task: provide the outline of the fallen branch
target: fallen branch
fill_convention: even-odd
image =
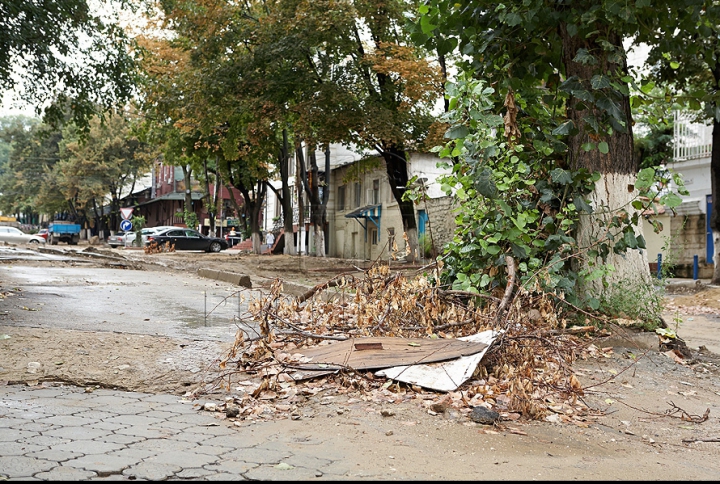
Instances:
[[[593,332],[597,331],[597,327],[590,325],[591,326],[573,327],[561,330],[551,330],[550,333],[553,334],[577,334],[584,333]]]
[[[514,259],[510,256],[506,256],[505,259],[507,267],[508,278],[504,295],[499,304],[495,320],[499,321],[504,314],[507,305],[511,298],[515,285],[516,272]]]
[[[653,412],[644,409],[638,408],[624,402],[618,400],[618,402],[628,407],[651,415],[662,416],[666,416],[680,419],[684,421],[695,423],[701,423],[707,421],[709,417],[710,409],[708,408],[702,416],[689,414],[684,410],[676,405],[671,401],[667,403],[673,407],[663,413]],[[681,415],[674,415],[677,413],[681,413]]]
[[[683,439],[682,442],[684,443],[705,442],[720,442],[720,438],[716,437],[715,438],[699,439],[698,438],[694,439]]]
[[[710,410],[708,407],[705,412],[702,416],[696,415],[691,415],[681,408],[676,405],[671,401],[667,403],[673,407],[665,413],[670,416],[675,416],[674,413],[682,413],[678,418],[684,421],[695,423],[701,423],[707,421],[709,417]]]

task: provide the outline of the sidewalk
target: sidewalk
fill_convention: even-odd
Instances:
[[[298,438],[297,432],[309,424],[284,420],[281,436],[277,425],[270,434],[255,432],[253,424],[243,424],[243,428],[233,427],[230,422],[215,418],[213,413],[197,410],[198,405],[177,396],[96,389],[90,392],[74,387],[15,386],[0,386],[0,479],[83,480],[101,477],[148,480],[185,479],[234,480],[305,480],[315,478],[368,477],[389,478],[390,473],[365,470],[332,445],[318,452],[322,437]]]

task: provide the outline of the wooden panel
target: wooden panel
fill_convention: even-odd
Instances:
[[[444,361],[478,353],[484,350],[489,345],[478,342],[469,342],[453,339],[400,338],[386,337],[375,337],[371,338],[355,338],[327,345],[297,350],[304,356],[312,358],[311,362],[296,367],[304,369],[327,369],[329,364],[335,367],[347,367],[355,369],[372,369],[387,368],[395,366]],[[379,347],[383,349],[374,349]]]

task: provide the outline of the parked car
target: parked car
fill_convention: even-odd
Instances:
[[[49,230],[46,228],[42,228],[44,229],[40,229],[37,234],[38,236],[43,238],[47,241],[49,234]]]
[[[152,234],[161,232],[165,230],[179,228],[174,226],[158,226],[156,227],[150,227],[141,229],[142,244],[147,246],[148,236]]]
[[[174,227],[174,228],[161,231],[153,234],[149,234],[147,240],[147,244],[156,243],[160,245],[167,243],[174,245],[175,250],[200,250],[208,252],[219,252],[228,248],[228,244],[226,240],[222,238],[206,236],[193,229],[181,228]]]
[[[43,237],[33,234],[26,234],[16,227],[4,226],[0,226],[0,242],[5,242],[13,244],[24,244],[28,243],[37,245],[46,243],[46,241]]]
[[[109,236],[107,242],[112,248],[123,247],[125,246],[125,237],[132,232],[119,232]]]

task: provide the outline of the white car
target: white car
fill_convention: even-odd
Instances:
[[[28,243],[36,245],[42,244],[44,245],[47,241],[42,237],[37,235],[27,234],[15,227],[5,226],[0,226],[0,243],[5,242],[13,244],[24,244]]]
[[[120,232],[109,236],[107,241],[109,245],[113,248],[121,247],[125,246],[125,237],[130,233],[124,232]],[[134,233],[133,234],[134,237]]]
[[[112,248],[123,247],[127,247],[132,246],[137,236],[135,231],[128,232],[120,232],[108,238],[108,243]],[[159,226],[157,227],[150,227],[141,229],[142,246],[146,245],[148,236],[167,229],[176,228],[173,226]]]

